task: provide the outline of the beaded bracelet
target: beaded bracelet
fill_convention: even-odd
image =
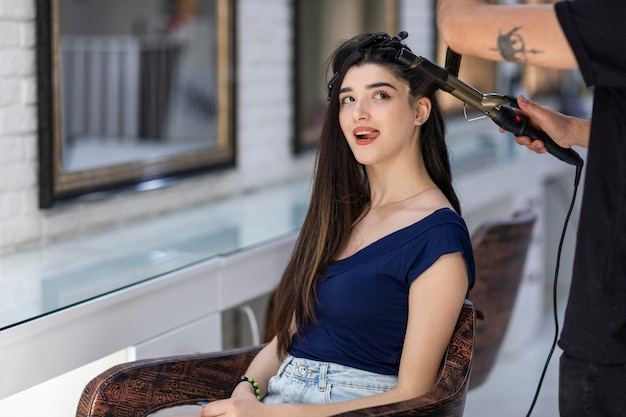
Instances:
[[[254,378],[243,375],[239,378],[239,382],[247,382],[251,384],[254,390],[255,395],[258,401],[262,400],[261,399],[261,391],[259,387],[259,385],[254,379]]]

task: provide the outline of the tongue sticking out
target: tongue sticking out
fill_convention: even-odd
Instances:
[[[357,140],[362,141],[370,141],[378,137],[378,136],[380,132],[377,130],[372,130],[374,131],[361,132],[357,133],[356,136]]]

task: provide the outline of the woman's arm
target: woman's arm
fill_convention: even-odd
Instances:
[[[530,64],[550,68],[570,69],[577,68],[578,64],[557,18],[554,5],[550,4],[530,5],[508,5],[490,4],[485,0],[437,0],[436,14],[437,26],[446,44],[456,52],[496,61],[507,61]]]
[[[276,374],[282,361],[277,352],[277,340],[275,336],[274,339],[257,354],[246,371],[246,376],[252,377],[259,385],[262,397],[266,395],[270,378]],[[258,401],[251,384],[247,382],[241,382],[236,386],[231,398],[252,399],[250,400]],[[234,375],[235,379],[240,375]]]
[[[443,256],[413,282],[409,294],[409,317],[400,366],[398,388],[404,392],[404,396],[410,398],[426,393],[434,384],[443,358],[453,333],[468,290],[468,275],[466,263],[459,252]]]
[[[401,360],[397,386],[389,391],[348,401],[329,404],[287,404],[265,405],[256,400],[250,401],[251,391],[244,394],[246,398],[240,397],[214,402],[203,408],[202,416],[277,417],[322,417],[356,409],[376,406],[410,399],[426,393],[434,384],[442,360],[458,319],[468,287],[468,277],[465,262],[459,252],[443,256],[413,282],[409,292],[409,317]],[[253,374],[254,361],[250,368],[250,374],[256,378]]]

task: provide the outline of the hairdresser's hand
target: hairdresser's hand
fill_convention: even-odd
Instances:
[[[590,121],[588,120],[565,115],[556,111],[528,100],[523,96],[519,96],[518,101],[520,112],[527,116],[532,124],[536,127],[542,130],[556,142],[560,146],[564,148],[569,148],[574,145],[588,148],[590,129]],[[516,142],[538,153],[545,153],[547,150],[542,140],[533,140],[527,136],[515,137]]]

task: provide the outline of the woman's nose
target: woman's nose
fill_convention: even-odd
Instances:
[[[354,103],[353,112],[353,116],[354,120],[360,120],[367,119],[369,116],[369,108],[366,101],[362,100],[358,100]]]

